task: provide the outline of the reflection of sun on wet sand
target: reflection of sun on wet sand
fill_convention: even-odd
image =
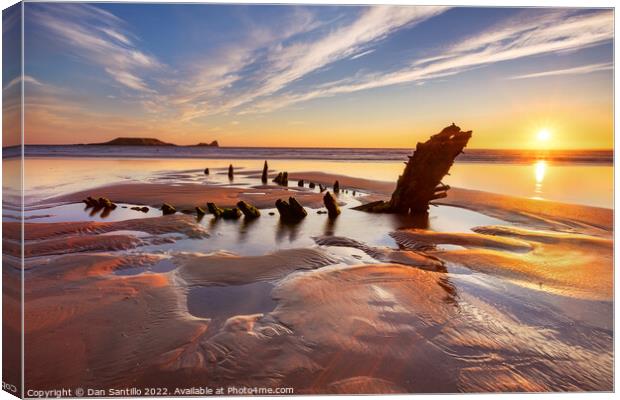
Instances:
[[[526,199],[455,188],[425,217],[359,212],[352,208],[389,198],[395,184],[314,171],[289,173],[290,186],[272,184],[276,171],[269,171],[269,182],[262,182],[259,162],[256,170],[236,170],[230,183],[226,169],[212,169],[206,183],[176,182],[187,177],[204,176],[204,170],[171,171],[151,183],[125,182],[50,198],[36,205],[44,214],[80,201],[88,195],[105,195],[120,206],[112,212],[129,217],[106,222],[25,222],[27,284],[25,298],[26,382],[32,389],[72,386],[123,387],[141,385],[168,387],[223,386],[294,387],[297,393],[363,393],[600,390],[612,390],[612,210]],[[164,201],[183,211],[214,201],[219,207],[234,207],[241,199],[260,208],[261,216],[252,221],[214,219],[210,214],[201,219],[179,212],[161,217],[158,209]],[[281,222],[273,203],[293,196],[309,213],[298,223]],[[341,187],[337,198],[342,214],[333,220],[322,214],[323,196],[318,184],[332,188],[336,179]],[[19,235],[19,223],[4,222],[6,236]],[[17,267],[3,270],[5,280],[20,272]],[[314,189],[295,185],[299,179],[316,184]],[[5,239],[4,247],[17,253],[16,244]],[[149,207],[147,214],[129,209],[136,205]]]

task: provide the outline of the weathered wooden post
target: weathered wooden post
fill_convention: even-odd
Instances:
[[[268,180],[268,164],[266,160],[265,159],[264,166],[262,172],[261,180],[263,184],[266,184]]]

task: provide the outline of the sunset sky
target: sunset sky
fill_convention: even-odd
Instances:
[[[153,137],[179,144],[193,144],[217,139],[224,146],[395,147],[410,147],[453,122],[475,133],[470,148],[613,148],[613,12],[609,10],[408,7],[191,5],[175,4],[57,4],[25,3],[25,126],[26,144],[96,143],[120,136]],[[4,67],[3,88],[6,96],[20,88],[19,76]]]

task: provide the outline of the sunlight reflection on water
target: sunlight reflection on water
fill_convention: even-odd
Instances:
[[[563,202],[613,208],[613,166],[580,164],[555,164],[543,159],[533,164],[475,163],[456,163],[444,183],[452,186],[530,198],[534,197]],[[232,162],[236,168],[244,168],[261,171],[263,160],[253,160],[139,159],[27,159],[25,168],[26,196],[33,199],[71,192],[121,181],[146,181],[156,173],[168,173],[172,171],[186,171],[191,169],[226,168]],[[269,165],[272,170],[295,172],[304,171],[322,171],[369,179],[395,182],[403,168],[402,162],[382,161],[269,160]],[[579,191],[575,189],[575,181],[580,183]],[[5,163],[5,168],[10,167],[12,160]]]
[[[543,183],[545,176],[547,165],[546,160],[539,160],[534,164],[535,186],[534,192],[535,194],[534,198],[543,198]]]

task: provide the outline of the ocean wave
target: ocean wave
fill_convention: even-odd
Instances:
[[[396,148],[383,149],[371,148],[296,148],[222,147],[218,148],[186,146],[167,147],[139,146],[118,146],[52,145],[25,145],[24,150],[25,157],[78,157],[101,158],[180,158],[235,159],[295,159],[345,161],[405,161],[414,149]],[[544,160],[555,163],[586,164],[614,164],[614,150],[503,150],[469,149],[457,158],[457,162],[526,164],[538,160]],[[9,147],[3,149],[3,158],[19,157],[22,147]]]

